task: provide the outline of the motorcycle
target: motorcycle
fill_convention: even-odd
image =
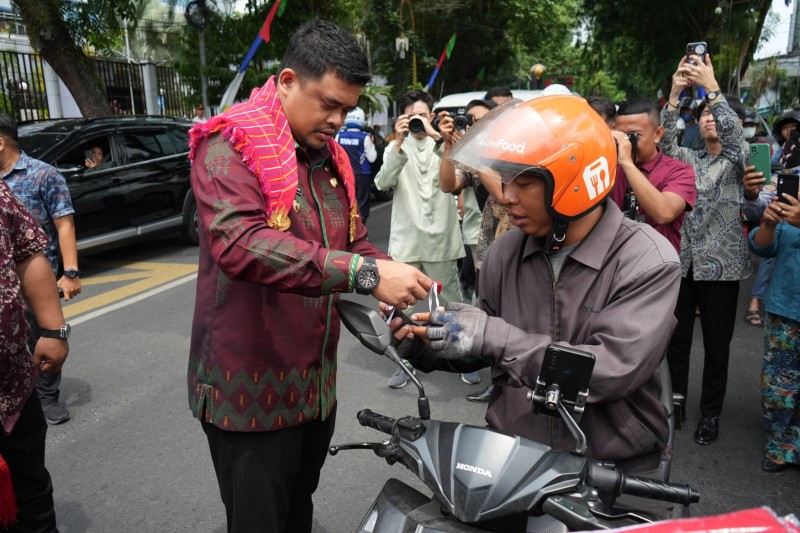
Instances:
[[[533,409],[542,414],[560,417],[567,425],[576,442],[574,450],[554,450],[544,444],[487,428],[431,419],[429,402],[422,384],[400,359],[388,325],[375,310],[352,301],[340,300],[335,304],[342,323],[366,347],[375,353],[384,355],[402,368],[418,390],[418,415],[395,419],[365,409],[356,414],[359,423],[387,434],[388,438],[379,442],[342,444],[329,447],[329,454],[333,456],[344,450],[368,449],[391,464],[400,463],[421,479],[432,493],[430,497],[396,479],[388,480],[360,523],[358,533],[409,532],[421,533],[499,531],[546,531],[551,532],[607,529],[654,522],[643,510],[648,504],[631,510],[620,509],[618,498],[622,495],[635,496],[634,503],[667,502],[688,517],[689,505],[699,501],[699,493],[687,485],[627,475],[609,463],[585,458],[587,440],[578,423],[585,407],[594,360],[592,354],[553,344],[547,350],[541,374],[529,396]]]

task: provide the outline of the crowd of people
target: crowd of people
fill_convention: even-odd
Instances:
[[[367,58],[355,38],[334,24],[318,20],[304,23],[292,37],[277,73],[245,101],[207,119],[199,105],[190,134],[191,181],[198,207],[199,266],[187,377],[190,409],[205,433],[230,531],[311,531],[315,491],[335,426],[337,358],[340,324],[332,305],[343,292],[371,295],[380,311],[399,310],[388,322],[411,369],[453,371],[466,383],[479,384],[481,369],[490,368],[491,385],[466,399],[488,403],[486,419],[490,427],[569,450],[574,438],[565,423],[533,413],[525,396],[535,385],[547,347],[554,342],[592,353],[597,357],[582,425],[592,458],[613,461],[626,472],[651,473],[670,455],[667,412],[660,393],[667,379],[686,404],[693,330],[698,313],[703,335],[704,359],[695,442],[706,446],[719,438],[740,282],[753,274],[750,253],[773,259],[775,276],[753,297],[764,302],[765,351],[761,381],[766,444],[762,469],[772,473],[800,465],[800,319],[796,298],[800,242],[800,203],[796,194],[781,194],[747,161],[753,121],[737,99],[721,94],[710,56],[681,58],[665,106],[642,98],[615,104],[601,97],[583,99],[562,86],[550,86],[541,97],[523,103],[506,89],[496,89],[466,105],[461,118],[435,110],[429,93],[414,89],[400,96],[392,141],[380,152],[357,104],[362,87],[371,80]],[[43,461],[46,424],[70,418],[58,399],[59,370],[68,352],[69,326],[64,322],[57,291],[68,301],[82,290],[69,191],[58,171],[18,150],[14,120],[0,114],[0,206],[2,250],[0,325],[0,466],[7,465],[18,511],[0,522],[18,530],[56,531],[51,482]],[[369,242],[366,224],[371,187],[394,190],[388,254]],[[800,116],[790,114],[776,122],[777,163],[798,174]],[[437,281],[441,284],[440,307],[429,313],[413,312]],[[102,147],[92,147],[84,165],[91,170],[105,162]],[[407,375],[400,370],[389,378],[389,387],[404,387]],[[759,224],[746,235],[742,214]],[[707,92],[700,104],[691,96],[698,86]]]

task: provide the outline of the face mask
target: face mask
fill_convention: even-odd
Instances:
[[[692,113],[688,113],[688,114],[679,115],[681,116],[679,117],[683,119],[685,123],[689,123],[690,122],[694,119],[694,115]]]
[[[756,133],[757,128],[755,127],[744,127],[743,130],[743,134],[745,139],[748,139],[754,137]]]

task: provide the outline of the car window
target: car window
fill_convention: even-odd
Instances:
[[[90,138],[78,144],[72,146],[69,151],[59,156],[52,163],[58,168],[72,168],[79,167],[85,170],[93,169],[98,170],[111,167],[117,165],[112,159],[110,147],[110,139],[108,135],[103,135]],[[92,162],[90,165],[87,160]]]
[[[175,154],[175,147],[169,134],[164,130],[145,130],[133,132],[123,132],[122,136],[125,149],[130,163],[138,162]]]
[[[182,128],[170,128],[170,132],[176,148],[178,153],[188,152],[189,148],[188,141],[188,129]]]

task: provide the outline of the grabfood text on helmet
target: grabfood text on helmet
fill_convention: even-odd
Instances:
[[[519,154],[523,154],[527,143],[511,143],[502,138],[495,141],[493,140],[487,140],[486,145],[490,148],[499,149],[503,151],[514,152]]]
[[[610,175],[607,158],[601,155],[598,159],[584,167],[583,173],[583,177],[590,200],[593,200],[604,193],[610,186]]]

